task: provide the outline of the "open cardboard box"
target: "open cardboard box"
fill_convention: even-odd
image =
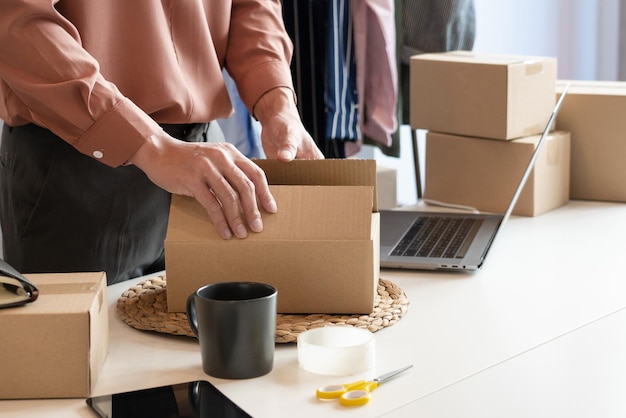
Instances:
[[[0,310],[0,333],[2,340],[0,344],[0,399],[52,398],[86,398],[90,395],[108,352],[109,336],[105,272],[95,273],[31,274],[24,275],[39,288],[40,293],[37,300],[26,305]]]
[[[187,297],[202,285],[224,281],[256,281],[274,285],[278,290],[278,312],[283,313],[371,313],[374,306],[379,275],[379,221],[376,186],[376,164],[374,160],[331,159],[327,160],[298,160],[286,163],[275,160],[258,160],[254,161],[265,171],[279,209],[277,214],[262,213],[265,230],[261,233],[252,233],[245,239],[224,240],[219,237],[205,210],[191,197],[173,196],[165,245],[168,308],[170,312],[185,312]]]
[[[411,95],[410,102],[411,124],[412,128],[476,137],[506,140],[542,133],[555,104],[554,92],[556,79],[556,58],[476,53],[465,51],[418,54],[411,58]]]
[[[482,212],[504,213],[508,206],[539,140],[540,134],[505,142],[488,139],[468,137],[429,132],[426,137],[425,198],[445,203],[472,207]],[[553,131],[547,137],[513,211],[514,215],[535,216],[566,204],[569,200],[570,140],[570,133],[561,131]]]
[[[570,83],[568,94],[561,107],[556,123],[558,129],[569,131],[572,137],[571,164],[571,182],[570,195],[572,199],[626,202],[626,166],[625,162],[626,150],[626,82],[559,80],[557,84],[557,99],[566,85]]]

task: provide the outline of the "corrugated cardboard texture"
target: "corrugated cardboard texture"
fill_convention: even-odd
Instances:
[[[38,398],[59,398],[88,397],[96,381],[108,351],[108,315],[106,303],[106,278],[104,273],[69,273],[65,274],[34,274],[26,276],[40,289],[40,296],[34,303],[20,307],[0,310],[0,332],[2,339],[0,346],[0,399]]]
[[[428,132],[426,140],[426,173],[424,198],[447,203],[470,206],[482,212],[504,213],[512,197],[538,141],[541,136],[533,136],[505,142],[479,138],[457,136]],[[569,199],[569,173],[570,137],[568,132],[552,132],[548,138],[537,159],[533,169],[514,209],[513,214],[525,216],[535,216],[565,204]]]
[[[571,164],[571,183],[570,194],[572,199],[611,201],[626,202],[626,135],[626,82],[584,81],[558,81],[557,86],[557,99],[566,84],[570,82],[570,88],[558,116],[556,124],[558,129],[569,131],[572,137]]]
[[[287,163],[269,159],[254,160],[265,172],[269,183],[275,185],[319,185],[342,186],[370,186],[374,188],[373,212],[378,212],[377,193],[376,160],[354,159],[301,160],[297,160]]]
[[[444,52],[415,55],[411,60],[411,126],[416,129],[425,129],[438,132],[505,140],[533,135],[542,132],[555,104],[554,89],[556,78],[556,59],[547,57],[512,56],[491,54],[477,54],[465,51]]]
[[[263,213],[264,231],[260,234],[251,233],[246,240],[253,241],[284,240],[361,239],[369,239],[372,208],[372,187],[362,186],[281,186],[270,185],[271,191],[279,206],[279,212],[275,214]],[[191,198],[180,199],[175,197],[176,204],[172,209],[168,235],[168,241],[192,241],[201,242],[207,240],[223,241],[218,235],[204,208]]]
[[[218,236],[205,211],[194,199],[180,196],[173,196],[167,235],[165,243],[168,309],[173,312],[184,311],[187,297],[198,288],[206,284],[222,281],[258,281],[272,284],[278,288],[278,310],[282,313],[370,313],[373,308],[379,271],[379,220],[375,204],[376,165],[372,160],[336,160],[296,161],[289,163],[260,160],[256,161],[266,172],[279,208],[276,214],[263,213],[264,231],[244,239],[223,240]]]

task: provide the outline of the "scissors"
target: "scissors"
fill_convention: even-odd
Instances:
[[[371,381],[362,380],[351,383],[338,385],[331,385],[318,388],[316,392],[318,399],[334,399],[339,398],[340,405],[349,406],[360,406],[366,404],[370,399],[370,393],[381,384],[414,366],[410,365],[382,375],[375,378]]]

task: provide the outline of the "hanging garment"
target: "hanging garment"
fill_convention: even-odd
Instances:
[[[351,0],[355,49],[360,128],[362,134],[386,146],[390,146],[392,142],[391,134],[397,130],[398,123],[397,118],[398,78],[396,46],[396,26],[394,0]],[[361,141],[346,143],[346,154],[351,155],[357,152],[361,146]]]
[[[264,158],[265,156],[261,142],[261,126],[259,122],[252,118],[240,97],[236,85],[226,70],[223,70],[224,80],[231,102],[233,106],[234,112],[229,118],[218,118],[217,122],[223,134],[226,141],[232,144],[243,154],[249,158]]]
[[[397,129],[397,76],[395,10],[392,0],[308,0],[283,3],[283,11],[286,28],[294,44],[292,70],[300,114],[305,126],[327,158],[341,158],[352,155],[360,150],[364,137],[386,147],[392,145],[392,135]],[[345,63],[336,67],[347,73],[346,84],[337,83],[333,86],[327,86],[329,70],[327,65],[333,49]],[[342,117],[337,115],[337,121],[344,117],[348,124],[356,123],[356,137],[327,131],[332,126],[335,110],[341,115],[341,102],[346,107]],[[356,121],[348,113],[356,100]],[[332,35],[333,19],[341,30]],[[349,23],[352,24],[352,39],[354,47],[350,47]],[[355,82],[350,80],[350,74],[356,75]],[[344,13],[347,6],[350,11],[348,16]],[[329,49],[330,40],[334,43]],[[333,102],[326,101],[332,98]]]
[[[299,0],[282,2],[285,27],[294,45],[291,67],[296,94],[298,98],[297,105],[303,124],[323,152],[325,148],[324,140],[325,134],[325,112],[324,97],[325,93],[324,84],[326,37],[327,4],[328,0]]]
[[[335,149],[336,157],[345,157],[344,141],[358,141],[360,137],[358,113],[358,96],[356,88],[356,65],[355,61],[352,22],[350,11],[350,0],[337,0],[328,2],[328,21],[325,84],[326,128],[325,139],[335,143],[330,145]]]

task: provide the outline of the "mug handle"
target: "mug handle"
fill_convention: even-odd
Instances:
[[[189,296],[186,303],[186,315],[191,329],[195,336],[198,337],[196,305],[195,302],[195,293]]]

